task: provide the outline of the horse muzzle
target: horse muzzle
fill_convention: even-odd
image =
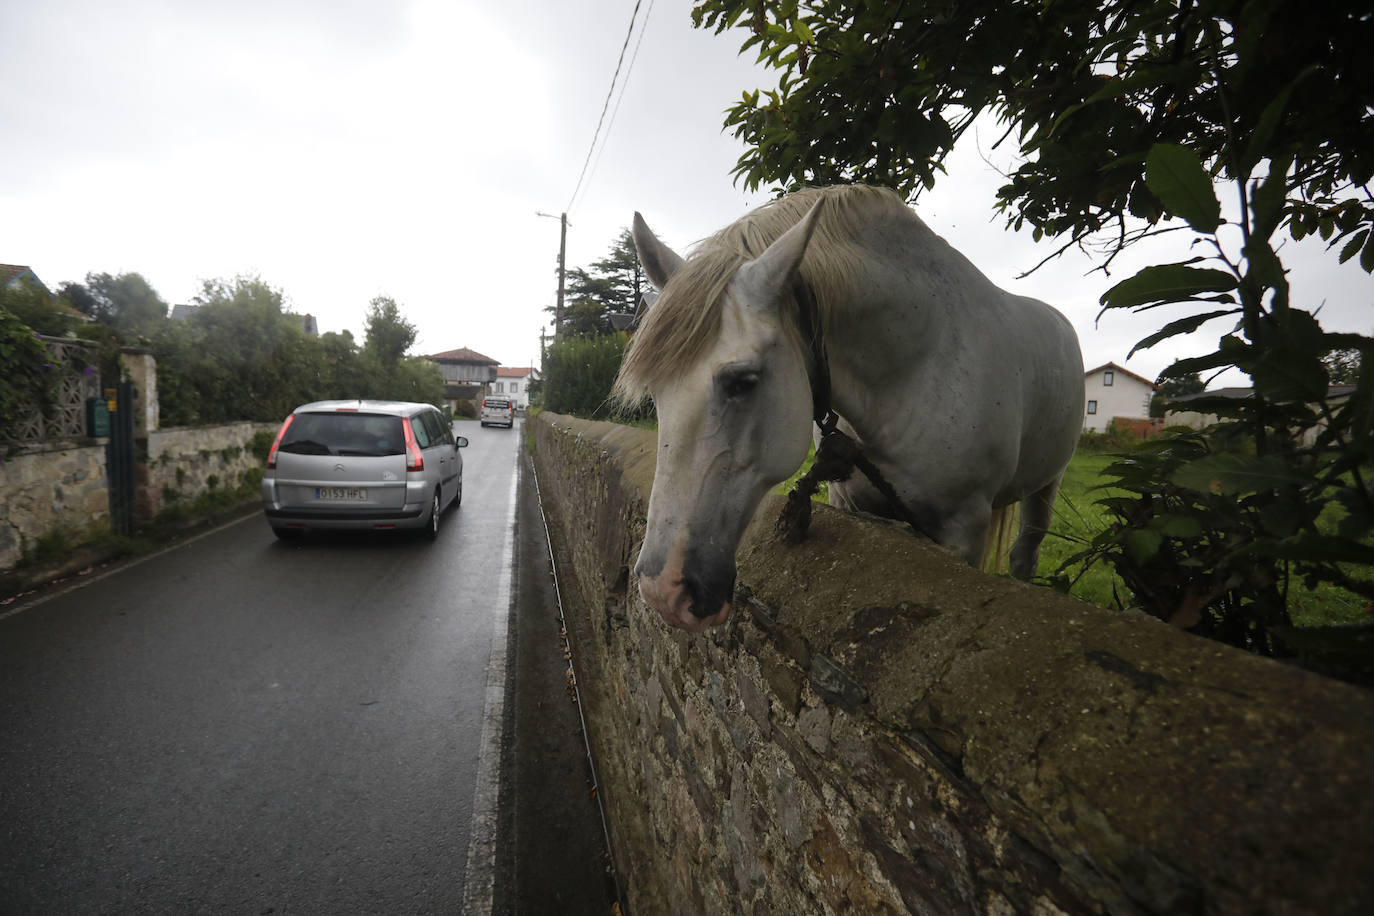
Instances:
[[[635,570],[639,575],[639,590],[642,597],[668,624],[692,632],[699,632],[708,627],[723,624],[729,615],[735,580],[734,567],[727,570],[693,570],[690,563],[684,568],[681,552],[675,551],[668,562],[663,564],[656,575],[649,575],[643,558]]]

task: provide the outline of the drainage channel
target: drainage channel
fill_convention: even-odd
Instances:
[[[614,914],[625,914],[626,906],[621,889],[605,811],[602,801],[602,794],[576,674],[572,645],[568,635],[567,622],[564,613],[557,561],[554,552],[544,509],[536,470],[532,475],[534,482],[535,492],[552,572],[560,635],[564,645],[564,654],[567,661],[567,679],[572,698],[577,708],[591,784],[589,791],[596,804],[606,850],[609,860],[609,875],[614,895]]]

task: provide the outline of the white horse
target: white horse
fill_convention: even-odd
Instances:
[[[1021,526],[1011,553],[1011,573],[1025,579],[1033,575],[1060,481],[1081,431],[1084,396],[1082,357],[1073,327],[1046,303],[1004,292],[924,224],[896,194],[878,188],[846,186],[798,192],[755,210],[705,241],[685,260],[658,240],[636,212],[633,233],[642,266],[661,294],[642,322],[617,378],[616,395],[623,403],[653,397],[659,420],[657,464],[637,572],[641,594],[669,623],[693,631],[725,621],[732,601],[737,544],[764,494],[798,469],[811,445],[814,398],[827,389],[841,430],[849,434],[895,490],[903,506],[895,507],[861,474],[830,485],[830,502],[842,507],[915,520],[921,530],[974,565],[980,562],[993,512],[1021,501]]]

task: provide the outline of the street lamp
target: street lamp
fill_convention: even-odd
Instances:
[[[559,276],[554,323],[554,334],[557,335],[561,327],[565,293],[565,277],[566,235],[568,223],[565,211],[558,216],[540,211],[536,211],[537,216],[560,219]]]

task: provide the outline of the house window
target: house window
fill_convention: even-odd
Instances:
[[[501,382],[496,382],[494,388],[495,393],[504,393],[504,384]]]
[[[510,393],[515,394],[519,392],[519,382],[513,380],[510,384]]]
[[[1112,386],[1114,382],[1114,372],[1110,370],[1104,372],[1103,377],[1103,386]]]
[[[1086,410],[1087,414],[1094,415],[1097,413],[1097,400],[1088,400]]]

